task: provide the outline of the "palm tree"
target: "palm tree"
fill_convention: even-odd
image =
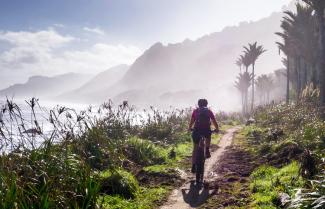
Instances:
[[[250,58],[250,59],[252,66],[252,98],[251,107],[251,111],[253,111],[254,105],[254,101],[255,87],[254,89],[255,83],[255,65],[258,58],[266,51],[263,47],[262,45],[258,46],[256,41],[255,43],[251,44],[248,45],[248,47],[244,47],[245,51],[245,52]]]
[[[261,100],[262,104],[268,104],[270,99],[270,92],[272,91],[273,85],[273,80],[271,76],[268,76],[264,74],[257,78],[256,87],[257,85],[257,90],[261,96]]]
[[[240,74],[242,72],[242,68],[243,64],[241,58],[238,58],[235,63],[240,69]]]
[[[245,55],[240,55],[240,58],[239,58],[242,64],[245,68],[245,72],[248,72],[248,69],[252,62],[251,60],[252,60],[250,56],[250,54],[246,53],[243,54]]]
[[[239,75],[237,77],[237,81],[235,81],[235,87],[240,91],[242,99],[242,111],[244,115],[247,113],[248,94],[248,90],[251,84],[252,76],[249,72],[245,72],[243,73],[239,73]]]
[[[318,61],[320,69],[320,102],[322,107],[325,107],[325,22],[324,17],[325,11],[325,1],[323,0],[302,0],[314,9],[318,23],[319,37],[319,44],[320,42],[319,49],[319,57]]]
[[[287,91],[286,102],[289,103],[289,82],[291,78],[288,76],[293,76],[296,80],[294,83],[296,90],[297,98],[299,98],[300,93],[307,84],[309,82],[315,81],[316,75],[315,70],[316,68],[314,63],[317,58],[317,43],[314,24],[315,20],[311,7],[307,7],[297,4],[296,6],[297,10],[297,14],[291,11],[285,11],[286,16],[282,19],[281,26],[283,32],[275,33],[283,39],[283,43],[276,42],[278,46],[280,51],[284,52],[287,57],[286,67],[287,69]],[[290,65],[292,59],[294,62],[294,68],[293,72],[289,72],[291,67]],[[308,79],[312,77],[315,79]]]
[[[284,44],[277,42],[275,43],[277,44],[279,49],[279,54],[282,50],[286,56],[288,58],[284,58],[282,61],[286,68],[286,79],[287,77],[286,84],[286,103],[288,104],[290,100],[290,63],[290,59],[293,55],[294,54],[293,50],[293,46],[289,40],[289,38],[283,33],[276,33],[276,34],[281,36],[284,40]]]

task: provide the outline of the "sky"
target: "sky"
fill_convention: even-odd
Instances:
[[[130,64],[148,48],[157,41],[164,44],[181,42],[188,38],[194,40],[204,35],[219,31],[228,26],[237,25],[241,22],[258,20],[269,15],[273,12],[280,11],[283,6],[288,4],[291,0],[248,0],[244,1],[238,0],[27,0],[0,0],[0,70],[1,74],[0,81],[0,88],[19,82],[25,82],[30,75],[54,75],[71,72],[94,74],[119,64]]]

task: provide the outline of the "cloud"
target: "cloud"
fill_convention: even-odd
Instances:
[[[6,32],[0,32],[0,40],[11,44],[13,46],[6,51],[0,53],[0,66],[4,68],[13,69],[19,69],[24,68],[24,64],[36,64],[42,62],[51,58],[54,49],[57,49],[70,43],[77,39],[71,36],[65,36],[58,34],[54,29],[49,29],[41,31],[33,32],[25,32],[27,31],[13,32],[10,31]]]
[[[52,25],[55,27],[62,28],[66,27],[65,26],[65,25],[58,23]]]
[[[27,47],[31,48],[35,47],[40,48],[45,48],[49,49],[61,47],[61,46],[66,44],[74,40],[75,40],[75,38],[71,36],[65,36],[61,35],[54,30],[50,28],[51,29],[34,32],[25,32],[27,31],[13,32],[10,31],[6,32],[0,32],[0,41],[5,41],[10,43],[18,47]]]
[[[119,64],[131,64],[143,51],[134,46],[122,45],[121,44],[115,45],[104,43],[86,43],[90,45],[80,49],[78,38],[68,35],[63,35],[50,28],[50,29],[34,32],[28,32],[24,31],[16,32],[9,31],[7,32],[0,32],[0,42],[10,43],[10,47],[3,51],[0,51],[0,71],[3,75],[2,78],[19,74],[19,80],[15,80],[13,76],[11,83],[21,82],[22,77],[26,80],[30,75],[54,75],[68,72],[89,73],[94,74]]]
[[[89,32],[94,33],[100,35],[105,35],[105,32],[101,29],[98,27],[93,28],[85,27],[84,26],[83,30]]]

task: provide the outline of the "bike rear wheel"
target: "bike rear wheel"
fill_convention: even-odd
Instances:
[[[203,182],[204,172],[204,162],[197,164],[196,167],[196,183],[201,183]]]

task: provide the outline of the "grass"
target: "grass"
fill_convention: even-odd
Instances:
[[[97,204],[102,205],[102,208],[107,209],[145,209],[157,208],[160,202],[167,198],[167,197],[169,193],[169,187],[149,188],[141,187],[140,190],[134,199],[126,199],[119,196],[111,196],[107,195],[100,197]]]
[[[107,208],[155,208],[162,199],[171,191],[172,187],[153,188],[151,183],[147,184],[137,175],[141,169],[150,173],[170,173],[179,169],[185,170],[189,168],[193,145],[192,146],[191,134],[186,131],[191,114],[191,109],[162,111],[157,110],[153,107],[146,111],[147,117],[143,117],[137,113],[136,109],[126,103],[114,107],[111,102],[105,103],[97,108],[90,107],[86,110],[78,112],[70,108],[58,106],[48,112],[38,111],[39,105],[37,99],[33,98],[29,103],[32,113],[40,112],[49,124],[44,125],[54,130],[48,135],[41,134],[37,136],[43,143],[34,147],[34,137],[22,134],[17,143],[12,141],[12,130],[30,128],[30,124],[24,124],[25,119],[21,116],[22,110],[12,101],[8,100],[3,113],[7,118],[0,131],[3,139],[0,144],[0,152],[7,147],[18,148],[0,157],[1,170],[0,175],[0,208],[12,208],[11,205],[26,206],[25,208],[97,208],[96,203],[103,205]],[[41,129],[38,124],[37,115],[33,114],[31,128]],[[212,144],[218,144],[219,136],[213,136]],[[224,120],[232,121],[227,114],[220,114]],[[157,175],[158,183],[165,180]],[[182,181],[177,175],[176,181]],[[224,129],[229,127],[224,125]]]
[[[169,153],[173,150],[175,152],[176,156],[175,158],[168,158],[166,162],[161,164],[157,164],[149,166],[144,167],[143,170],[149,173],[156,173],[169,174],[176,169],[186,169],[190,167],[190,161],[185,159],[187,159],[192,156],[192,151],[193,147],[192,142],[186,142],[184,143],[178,144],[176,147],[172,148],[168,148],[165,150],[168,154]]]
[[[253,201],[251,206],[254,208],[277,208],[277,202],[278,194],[282,192],[293,196],[295,191],[294,189],[298,187],[302,187],[305,182],[299,174],[299,164],[294,161],[288,165],[283,167],[279,169],[271,166],[264,165],[260,167],[251,174],[251,181],[250,188],[252,192],[252,197]]]
[[[126,143],[126,149],[128,149],[127,153],[129,158],[133,160],[134,162],[139,164],[142,165],[149,165],[160,164],[166,162],[167,158],[167,150],[162,147],[158,145],[156,145],[152,142],[148,140],[144,140],[136,137],[131,137]]]
[[[150,166],[144,167],[143,170],[147,172],[158,173],[169,173],[171,170],[180,168],[181,169],[186,169],[190,168],[191,164],[189,159],[192,155],[193,144],[190,140],[190,142],[186,142],[180,143],[175,146],[172,148],[168,148],[164,151],[168,153],[169,153],[173,150],[175,152],[176,156],[175,158],[169,158],[166,162],[162,164],[158,164]],[[212,145],[216,145],[219,143],[220,139],[220,134],[213,134],[211,139],[211,143]],[[229,126],[225,127],[223,126],[224,130],[226,130],[233,126]]]

